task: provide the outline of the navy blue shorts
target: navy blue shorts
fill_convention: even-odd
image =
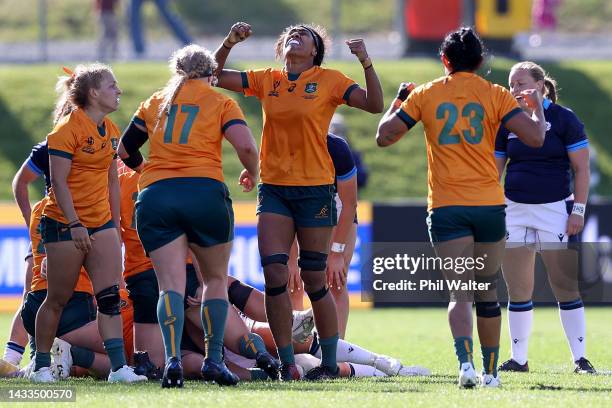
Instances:
[[[497,205],[495,206],[448,206],[435,208],[430,211],[427,219],[427,223],[431,242],[443,242],[467,236],[473,236],[475,242],[492,243],[497,242],[504,238],[506,233],[505,216],[505,205]]]
[[[186,234],[188,242],[204,247],[208,247],[232,241],[234,234],[234,217],[232,205],[228,190],[224,183],[210,178],[199,178],[175,178],[160,180],[148,186],[139,193],[135,206],[136,210],[136,223],[139,237],[146,252],[149,253],[173,241],[180,236]]]

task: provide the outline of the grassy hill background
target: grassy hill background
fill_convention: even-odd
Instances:
[[[54,87],[57,76],[62,74],[60,66],[52,65],[0,66],[0,138],[0,199],[12,199],[10,182],[15,172],[27,156],[33,144],[43,139],[51,128],[51,114],[55,98]],[[384,201],[409,197],[424,197],[426,193],[426,155],[421,124],[394,146],[384,149],[377,147],[374,139],[377,125],[382,115],[373,115],[343,106],[338,110],[346,116],[351,144],[363,153],[365,162],[370,171],[370,182],[361,195],[362,199]],[[602,177],[598,193],[612,196],[612,140],[609,136],[610,129],[609,120],[612,101],[612,62],[587,62],[576,61],[544,65],[560,84],[560,102],[574,110],[584,122],[592,144],[597,150]],[[126,126],[139,103],[168,80],[167,66],[162,63],[124,63],[113,66],[123,92],[120,109],[111,116],[121,128]],[[401,81],[425,82],[441,75],[441,65],[436,60],[374,61],[383,85],[386,105],[394,98],[397,86]],[[229,143],[224,143],[224,165],[227,182],[235,200],[254,199],[254,195],[241,193],[236,181],[241,167]],[[259,102],[255,99],[233,94],[243,109],[255,137],[259,141],[261,130],[261,112]],[[489,80],[506,85],[508,69],[514,61],[497,59],[484,70]],[[363,71],[357,62],[332,62],[327,66],[339,69],[360,83],[364,84]],[[249,63],[248,68],[268,66],[274,62]],[[246,65],[236,64],[233,68],[246,68]],[[32,190],[33,198],[40,192]]]

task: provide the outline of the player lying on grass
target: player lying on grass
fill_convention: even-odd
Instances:
[[[265,317],[264,308],[264,297],[263,293],[231,277],[232,281],[228,293],[229,302],[235,307],[230,309],[230,317],[228,317],[237,333],[236,337],[245,333],[249,335],[256,334],[270,352],[274,354],[275,346],[268,323],[259,320]],[[344,340],[339,340],[336,357],[339,362],[351,363],[353,368],[345,365],[341,368],[340,377],[355,376],[367,376],[398,375],[402,376],[423,375],[430,375],[430,370],[417,366],[403,366],[400,361],[394,358],[372,352]],[[294,312],[293,330],[292,337],[296,355],[303,354],[308,354],[321,359],[321,350],[317,332],[310,334],[313,324],[310,310],[303,312]],[[232,359],[232,355],[226,352],[226,359],[245,368],[253,367],[255,363],[251,357],[247,363],[242,359]],[[302,357],[303,372],[316,367],[320,362],[307,357]],[[237,351],[228,346],[228,339],[225,338],[226,349],[244,357],[248,357],[241,350]],[[188,297],[188,301],[197,304],[197,295]],[[188,328],[191,330],[202,330],[195,325]],[[198,333],[191,332],[191,337],[198,338]],[[235,318],[241,318],[239,323]],[[231,331],[229,323],[227,329]]]

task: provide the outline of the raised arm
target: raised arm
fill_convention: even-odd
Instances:
[[[544,144],[546,129],[546,121],[544,115],[544,109],[542,105],[542,100],[540,94],[535,90],[526,90],[521,93],[519,100],[520,105],[526,105],[529,109],[533,111],[531,117],[523,111],[511,117],[504,125],[509,131],[513,133],[525,144],[531,147],[538,148]]]
[[[379,124],[376,137],[376,141],[379,147],[385,147],[396,143],[412,126],[399,116],[396,113],[401,105],[408,97],[415,85],[414,83],[401,83],[396,98],[387,111],[381,120]]]
[[[380,113],[384,110],[383,94],[382,87],[371,60],[368,55],[363,39],[351,39],[346,42],[352,54],[356,55],[363,67],[366,83],[366,89],[360,87],[354,90],[349,96],[348,105],[372,113]]]
[[[224,69],[227,58],[231,50],[236,44],[245,40],[252,34],[251,26],[247,23],[241,22],[236,22],[232,27],[222,43],[217,49],[214,54],[216,60],[218,65],[215,75],[217,76],[218,80],[217,86],[226,89],[237,92],[242,92],[243,90],[241,72],[234,70],[228,70]]]

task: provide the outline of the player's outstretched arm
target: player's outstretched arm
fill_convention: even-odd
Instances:
[[[236,44],[245,40],[252,34],[251,26],[247,23],[243,22],[236,22],[231,28],[228,34],[221,45],[217,49],[214,54],[215,60],[217,61],[218,65],[215,75],[217,76],[218,80],[217,86],[230,90],[238,92],[243,92],[241,73],[239,71],[231,70],[225,70],[224,65],[231,50]]]
[[[381,113],[384,108],[383,93],[381,84],[366,49],[363,39],[349,39],[346,43],[352,54],[356,55],[363,67],[366,81],[366,89],[360,88],[354,90],[351,94],[348,101],[349,106],[355,107],[371,113]]]

